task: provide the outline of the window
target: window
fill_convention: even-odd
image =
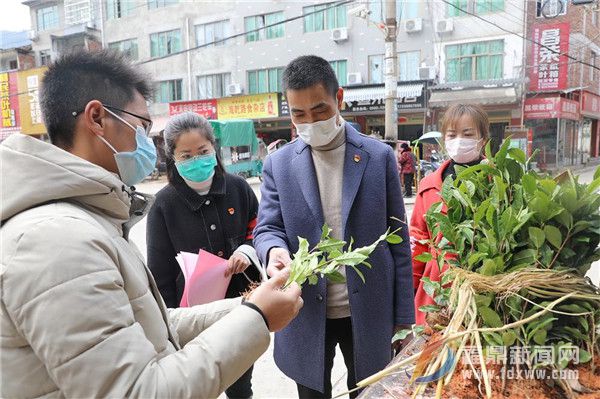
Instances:
[[[477,14],[485,14],[497,12],[504,11],[504,0],[476,0],[474,12]]]
[[[169,6],[173,4],[175,4],[179,2],[179,0],[148,0],[148,8],[150,9],[154,9]]]
[[[181,51],[181,34],[179,29],[171,31],[156,33],[150,35],[151,47],[151,57],[159,57]]]
[[[496,12],[504,11],[504,0],[449,0],[451,4],[447,4],[447,17],[458,17],[468,15],[467,12],[477,14],[486,14]]]
[[[51,57],[50,50],[43,50],[39,52],[40,60],[40,66],[46,66],[50,64],[51,62]]]
[[[504,44],[503,40],[497,40],[472,43],[468,43],[446,46],[446,78],[447,82],[453,82],[473,80],[502,79],[503,73],[503,62]]]
[[[80,0],[64,0],[64,8],[65,24],[70,25],[76,25],[84,23],[91,21],[92,17],[92,5],[90,1]]]
[[[600,11],[596,11],[592,10],[591,13],[592,26],[599,27],[599,23],[598,25],[599,19],[599,15]]]
[[[369,74],[368,79],[369,83],[373,84],[382,83],[384,82],[384,67],[383,69],[384,61],[384,55],[373,55],[369,57]]]
[[[248,90],[249,94],[254,94],[274,92],[281,92],[281,83],[283,71],[283,68],[272,68],[268,69],[248,71]]]
[[[163,103],[175,101],[179,101],[183,99],[182,90],[182,79],[176,80],[162,81],[158,83],[156,98],[156,102]]]
[[[43,8],[37,10],[37,27],[39,31],[55,28],[59,26],[59,22],[58,7],[56,6],[51,6]]]
[[[137,40],[133,39],[129,39],[131,40],[126,40],[115,42],[109,44],[109,48],[118,50],[125,54],[128,57],[133,60],[138,60],[138,49]]]
[[[329,62],[333,69],[335,73],[338,80],[339,85],[344,87],[347,83],[347,61],[345,60],[340,60],[338,61],[331,61]]]
[[[261,29],[267,26],[283,21],[284,17],[283,11],[269,14],[252,16],[245,18],[245,29],[247,33],[246,36],[246,41],[251,42],[268,39],[282,38],[285,34],[283,24],[276,25],[265,29]],[[257,31],[253,31],[256,29],[260,29]]]
[[[420,51],[412,51],[410,52],[402,52],[398,53],[399,73],[399,80],[404,81],[419,80]]]
[[[107,0],[106,7],[107,19],[116,19],[131,15],[133,15],[135,7],[136,9],[135,1],[131,0]]]
[[[346,5],[343,5],[332,7],[333,3],[327,3],[313,6],[303,7],[303,14],[314,13],[304,17],[304,32],[315,32],[345,27],[347,26],[347,9]]]
[[[16,60],[12,60],[10,61],[9,62],[9,70],[14,70],[18,69],[18,61]]]
[[[398,20],[418,18],[420,15],[420,7],[419,0],[396,0],[396,10]],[[380,22],[385,20],[385,10],[383,6],[385,3],[380,0],[370,0],[368,4],[368,8],[370,12],[369,19],[376,22]]]
[[[451,4],[447,4],[447,16],[450,17],[458,17],[466,15],[467,14],[463,11],[460,10],[467,10],[468,6],[468,0],[449,0]]]
[[[228,20],[225,20],[196,26],[196,42],[198,46],[205,45],[209,45],[205,47],[222,46],[226,43],[223,41],[213,44],[209,44],[219,40],[226,38],[229,34],[229,27],[230,25]]]
[[[198,99],[209,99],[216,98],[225,97],[227,93],[227,87],[231,82],[231,75],[229,72],[224,74],[219,74],[199,76],[197,77],[198,89]]]
[[[550,16],[565,15],[567,12],[567,6],[568,0],[536,0],[536,16],[539,17]]]

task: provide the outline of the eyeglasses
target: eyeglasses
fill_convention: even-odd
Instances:
[[[151,132],[153,124],[152,120],[131,112],[129,111],[124,110],[120,108],[109,105],[104,104],[103,106],[108,109],[127,114],[129,115],[137,118],[146,123],[142,124],[145,130],[147,136],[149,136]],[[84,110],[76,112],[72,113],[73,117],[77,117],[80,114],[84,112]]]

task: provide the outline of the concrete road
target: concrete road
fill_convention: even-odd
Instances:
[[[297,393],[295,383],[284,375],[276,366],[273,359],[273,339],[269,348],[256,364],[253,375],[254,398],[274,398],[278,399],[289,398],[297,398]],[[346,382],[346,370],[338,346],[332,374],[333,390],[334,395],[347,391]],[[146,246],[145,241],[146,219],[142,219],[131,231],[131,239],[138,247],[146,257]],[[166,183],[164,177],[159,181],[146,181],[138,186],[139,191],[153,194],[159,191]],[[600,285],[600,262],[596,262],[588,274],[596,285]],[[590,168],[577,172],[582,182],[592,182],[594,169]],[[260,181],[256,178],[247,180],[260,200]],[[414,201],[414,197],[406,200],[407,217],[410,221]],[[225,399],[225,394],[220,397]]]

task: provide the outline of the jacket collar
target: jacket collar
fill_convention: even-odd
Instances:
[[[181,197],[191,210],[196,211],[200,209],[205,203],[207,198],[212,198],[218,196],[224,196],[226,193],[226,185],[225,174],[217,169],[214,175],[212,184],[209,193],[205,195],[201,195],[187,185],[179,174],[175,174],[172,184],[176,191]]]
[[[419,183],[419,193],[425,192],[430,189],[434,189],[441,190],[443,183],[443,172],[445,171],[452,161],[453,160],[446,160],[435,172],[424,179]]]

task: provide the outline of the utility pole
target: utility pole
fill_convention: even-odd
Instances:
[[[397,61],[396,41],[397,31],[396,8],[396,0],[385,0],[385,87],[385,140],[397,141],[397,117],[398,113],[397,108],[397,81],[398,77],[397,70],[398,66]]]

